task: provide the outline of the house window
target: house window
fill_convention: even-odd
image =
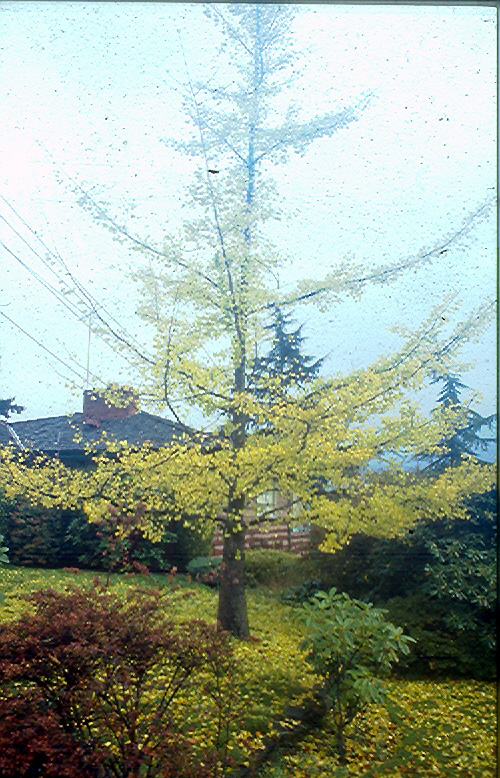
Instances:
[[[308,524],[297,525],[292,527],[292,533],[299,533],[304,534],[309,532],[310,530],[310,524],[306,523]]]
[[[260,515],[265,514],[265,518],[271,519],[276,518],[277,514],[278,500],[278,490],[275,482],[273,488],[259,495],[256,500],[258,513]]]

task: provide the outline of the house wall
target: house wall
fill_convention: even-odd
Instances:
[[[283,521],[275,524],[260,527],[249,527],[246,534],[246,550],[255,549],[271,549],[287,551],[298,554],[307,552],[313,548],[311,529],[308,525],[294,527],[288,522]],[[212,546],[212,556],[222,557],[223,547],[223,539],[221,531],[217,531]]]
[[[296,507],[291,510],[288,506],[288,500],[280,494],[276,487],[261,495],[247,507],[244,515],[248,528],[246,534],[246,549],[269,549],[282,550],[297,554],[304,553],[319,546],[324,537],[324,532],[313,525],[305,524],[299,524],[300,518],[300,509]],[[223,538],[222,533],[219,529],[215,535],[212,547],[212,556],[222,557],[223,547]],[[262,524],[256,525],[257,516],[265,512],[271,521],[263,521]]]

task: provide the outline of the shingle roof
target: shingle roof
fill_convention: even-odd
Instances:
[[[106,432],[106,439],[112,441],[126,441],[132,445],[141,445],[149,441],[155,447],[165,445],[182,438],[184,432],[191,431],[173,422],[145,412],[140,412],[125,419],[101,421],[98,427],[83,421],[83,413],[77,413],[67,416],[59,416],[25,421],[9,422],[9,426],[17,435],[25,448],[50,453],[62,451],[75,453],[84,451],[86,444],[97,444],[97,449],[104,449],[103,432]],[[14,440],[10,434],[7,425],[0,424],[0,445],[14,444]]]

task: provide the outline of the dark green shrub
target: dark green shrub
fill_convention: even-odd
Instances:
[[[392,614],[419,642],[418,650],[409,661],[409,669],[430,675],[462,676],[486,679],[495,677],[497,577],[496,528],[496,490],[484,495],[477,495],[468,501],[469,520],[444,520],[422,524],[416,527],[410,545],[414,542],[425,546],[426,552],[425,562],[421,567],[418,585],[402,602],[400,598],[388,599],[386,606]]]
[[[465,520],[444,519],[419,523],[402,538],[377,538],[360,534],[354,535],[344,547],[333,554],[316,554],[316,561],[320,574],[316,577],[356,598],[380,604],[392,598],[414,594],[423,585],[431,594],[430,582],[447,587],[453,586],[459,600],[473,593],[478,601],[487,591],[492,592],[495,587],[494,549],[496,549],[496,489],[489,493],[470,498],[467,504],[469,518]]]
[[[497,587],[496,550],[496,491],[472,497],[467,502],[468,520],[444,519],[419,523],[402,539],[380,539],[359,535],[329,559],[319,556],[318,565],[322,571],[322,580],[366,602],[370,601],[389,609],[390,618],[418,640],[418,648],[400,666],[415,675],[464,676],[482,679],[494,677],[494,659]]]
[[[389,619],[403,628],[405,632],[418,642],[410,655],[402,660],[398,668],[398,673],[412,677],[443,677],[453,678],[464,677],[482,680],[491,680],[496,678],[496,635],[495,612],[485,610],[481,613],[476,609],[473,626],[470,621],[470,610],[466,605],[432,597],[420,591],[411,596],[394,598],[384,603]],[[451,622],[452,617],[458,621],[455,627]],[[460,624],[468,624],[468,627],[460,628]]]
[[[99,570],[133,571],[138,566],[145,567],[154,572],[168,572],[173,566],[182,572],[191,558],[208,554],[211,549],[211,539],[185,527],[182,521],[166,523],[162,538],[158,543],[154,543],[144,536],[141,530],[133,526],[134,517],[121,517],[113,508],[104,522],[90,524],[84,512],[41,508],[31,505],[20,498],[9,500],[0,497],[0,533],[4,535],[11,562],[16,565],[57,568],[62,567],[80,567]],[[126,537],[121,537],[118,528],[126,522],[128,518],[132,519]]]
[[[82,512],[75,512],[72,520],[68,527],[65,539],[65,547],[75,556],[77,565],[89,569],[113,571],[132,571],[145,567],[154,572],[168,572],[171,567],[166,550],[166,544],[176,538],[170,531],[164,531],[162,540],[157,543],[147,539],[141,529],[136,526],[138,516],[123,517],[114,509],[110,508],[108,516],[100,522],[89,523],[87,517]],[[122,537],[120,532],[123,527],[127,533]]]
[[[0,534],[0,564],[7,564],[9,561],[7,554],[9,550],[8,546],[3,546],[3,544],[4,538],[2,534]]]
[[[317,555],[317,565],[321,572],[320,577],[326,587],[333,586],[360,600],[380,604],[393,597],[412,592],[418,584],[424,580],[424,566],[432,558],[421,540],[410,543],[405,539],[387,538],[377,538],[361,534],[352,535],[348,543],[333,554]]]
[[[170,521],[166,526],[167,530],[172,534],[172,539],[164,544],[165,554],[171,565],[176,567],[179,572],[186,572],[188,564],[190,561],[198,557],[209,557],[212,551],[213,531],[205,534],[186,526],[182,520]]]
[[[118,529],[124,518],[111,514],[108,520],[99,524],[90,524],[84,514],[77,514],[68,531],[67,544],[77,556],[78,565],[92,569],[132,570],[138,565],[145,566],[153,572],[166,572],[175,567],[180,572],[186,571],[188,562],[195,557],[208,555],[211,551],[212,539],[184,525],[184,521],[168,521],[168,516],[161,519],[165,526],[161,540],[155,543],[145,537],[142,531],[132,525],[128,528],[127,537],[120,537]]]
[[[309,600],[319,592],[322,588],[322,582],[318,579],[307,579],[301,584],[293,586],[283,592],[281,598],[285,604],[303,603]]]
[[[219,569],[222,563],[222,559],[217,557],[197,557],[189,562],[187,566],[187,572],[196,580],[210,586],[218,586],[219,580]]]
[[[9,557],[12,564],[23,566],[54,567],[63,566],[73,566],[78,564],[77,554],[66,542],[67,533],[74,516],[74,512],[59,510],[49,510],[31,505],[19,497],[12,500],[0,500],[0,529],[9,548]]]

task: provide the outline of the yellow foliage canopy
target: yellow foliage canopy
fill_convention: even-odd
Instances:
[[[59,461],[3,449],[0,467],[0,486],[9,498],[19,494],[44,507],[83,508],[91,522],[106,516],[110,505],[125,515],[135,515],[140,504],[139,525],[152,540],[160,537],[165,521],[182,518],[188,525],[207,527],[207,523],[224,522],[226,530],[240,527],[239,518],[230,513],[235,499],[241,497],[247,503],[274,485],[292,504],[301,506],[300,521],[313,521],[327,530],[324,550],[334,550],[357,531],[377,535],[393,535],[404,531],[418,519],[463,515],[461,501],[470,494],[485,492],[495,484],[495,468],[465,458],[461,465],[431,478],[406,472],[401,463],[422,451],[431,451],[461,423],[461,411],[446,409],[426,419],[407,399],[408,392],[418,389],[428,369],[431,358],[413,347],[411,355],[383,362],[338,381],[316,381],[310,388],[275,402],[259,400],[244,391],[235,395],[232,408],[252,421],[254,431],[241,447],[233,446],[229,435],[200,442],[177,443],[157,449],[147,445],[135,450],[128,445],[110,446],[105,454],[96,454],[92,470],[71,470]]]

